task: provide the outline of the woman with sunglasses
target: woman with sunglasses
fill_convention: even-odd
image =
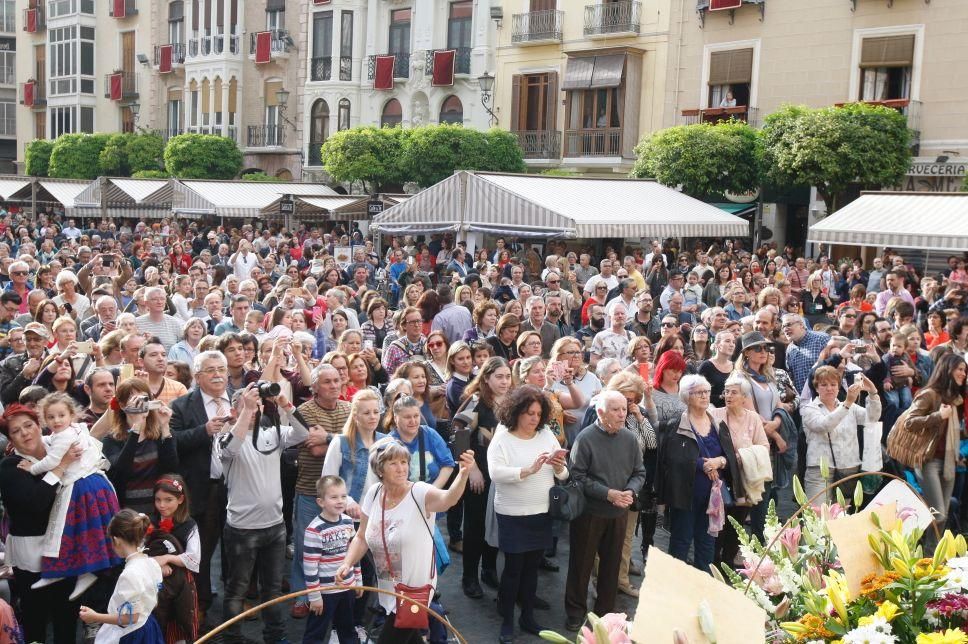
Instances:
[[[693,328],[689,345],[691,352],[688,362],[691,372],[696,374],[700,365],[711,357],[711,349],[708,329],[703,325],[698,325]]]
[[[429,372],[430,378],[429,385],[433,387],[438,387],[442,390],[448,379],[448,367],[447,362],[448,356],[449,344],[442,330],[435,330],[427,334],[427,342],[426,344],[428,356],[427,366],[429,367]]]
[[[699,365],[698,373],[707,379],[710,384],[712,392],[710,402],[714,407],[722,407],[725,403],[723,395],[726,381],[734,369],[735,336],[731,331],[723,330],[716,334],[713,346],[714,351],[713,357],[704,361]]]

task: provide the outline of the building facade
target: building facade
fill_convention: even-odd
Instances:
[[[666,0],[640,2],[628,0],[503,0],[499,20],[495,98],[501,126],[517,133],[527,164],[535,168],[559,167],[598,174],[627,174],[634,160],[634,147],[642,136],[661,127],[664,120],[666,79],[670,68],[669,55],[673,25]]]

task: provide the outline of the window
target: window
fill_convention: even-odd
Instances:
[[[530,0],[530,12],[545,11],[556,10],[556,0]]]
[[[183,42],[184,34],[184,4],[183,0],[175,0],[169,4],[168,11],[168,43],[174,44]]]
[[[470,48],[472,41],[472,20],[473,4],[471,0],[461,0],[450,4],[449,12],[447,46],[448,49]]]
[[[752,76],[753,48],[713,52],[710,56],[708,88],[708,108],[726,107],[749,106]],[[727,96],[728,92],[732,94],[732,100]]]
[[[5,136],[16,136],[16,102],[0,102],[0,135]]]
[[[56,138],[64,134],[74,133],[76,128],[77,110],[77,106],[64,106],[62,107],[54,107],[49,110],[51,114],[51,138]]]
[[[94,107],[82,107],[80,109],[80,127],[82,133],[94,133]]]
[[[45,139],[47,130],[46,125],[47,112],[45,111],[34,112],[34,127],[35,133],[34,137],[38,139]]]
[[[3,0],[0,10],[2,10],[2,21],[0,21],[0,26],[2,26],[2,31],[11,33],[16,31],[15,23],[16,17],[16,5],[15,0]]]
[[[569,109],[568,122],[568,129],[592,129],[615,128],[621,127],[620,116],[619,88],[603,88],[598,89],[568,92]]]
[[[0,84],[12,84],[16,83],[16,51],[0,51]]]
[[[350,129],[351,110],[350,101],[344,98],[339,101],[338,108],[338,122],[337,127],[339,131]]]
[[[313,46],[311,80],[316,81],[330,80],[332,76],[332,43],[333,11],[328,11],[313,13]]]
[[[79,31],[80,35],[80,93],[93,95],[95,91],[94,66],[95,34],[95,29],[92,27],[81,26]],[[134,32],[130,32],[132,37]],[[133,56],[133,49],[131,53]]]
[[[48,38],[50,54],[51,95],[77,93],[77,87],[77,26],[70,26],[52,29],[48,30]],[[57,132],[59,127],[72,123],[72,117],[62,113],[56,120],[52,119],[52,132]]]
[[[402,125],[402,107],[400,103],[396,98],[388,100],[383,109],[381,117],[381,127],[396,127]]]
[[[121,111],[121,132],[126,133],[133,133],[135,126],[134,115],[130,107],[131,106],[122,106]]]
[[[264,123],[265,127],[265,135],[263,139],[264,145],[269,146],[281,145],[282,138],[281,116],[278,103],[277,92],[283,88],[283,84],[281,80],[274,80],[264,82],[265,119]]]
[[[352,81],[353,33],[353,11],[342,11],[341,16],[340,47],[339,76],[339,80],[344,81]]]
[[[198,117],[199,99],[198,90],[193,88],[190,92],[190,126],[195,127],[198,123]]]
[[[558,104],[558,73],[550,72],[548,73],[521,75],[515,76],[512,83],[512,129],[518,131],[550,131],[556,129],[556,123]]]
[[[454,95],[450,95],[444,101],[441,107],[439,118],[439,123],[463,124],[463,108],[460,99]]]
[[[313,105],[311,109],[310,135],[309,146],[309,155],[310,165],[321,165],[321,154],[320,147],[328,137],[330,113],[328,105],[325,100],[319,99]]]
[[[181,133],[182,115],[182,102],[180,98],[170,98],[167,104],[167,124],[168,136],[174,136]]]
[[[862,43],[861,58],[860,100],[871,101],[897,100],[910,98],[912,70],[914,54],[915,35],[908,35],[865,38]]]
[[[281,30],[285,28],[285,9],[267,9],[266,14],[266,26],[267,30]]]
[[[392,10],[390,14],[389,41],[388,52],[392,54],[409,54],[410,50],[411,8]]]

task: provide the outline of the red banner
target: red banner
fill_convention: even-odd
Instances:
[[[709,11],[728,10],[739,8],[743,4],[743,0],[710,0]]]
[[[435,51],[433,57],[432,86],[452,86],[454,83],[456,50],[445,50],[443,51]]]
[[[159,73],[168,73],[172,71],[172,59],[173,45],[161,45],[159,51]]]
[[[26,13],[26,31],[30,33],[35,33],[37,30],[37,19],[38,9],[29,9]]]
[[[386,55],[384,56],[376,56],[375,62],[374,89],[381,90],[392,90],[394,86],[394,77],[395,55]]]
[[[271,56],[271,32],[267,31],[256,33],[256,43],[255,62],[257,64],[270,62]]]
[[[126,17],[126,0],[113,0],[113,17],[118,18],[122,18]]]
[[[31,81],[24,83],[23,89],[23,102],[24,106],[28,107],[32,107],[34,103],[34,98],[35,82]]]
[[[122,99],[123,85],[123,73],[115,73],[110,76],[109,86],[110,92],[110,99],[116,101]]]

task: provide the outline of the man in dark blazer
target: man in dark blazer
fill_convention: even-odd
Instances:
[[[201,545],[200,571],[196,581],[200,610],[207,611],[212,602],[210,571],[212,557],[224,526],[226,507],[226,498],[220,465],[212,461],[212,438],[223,430],[231,419],[231,404],[227,393],[228,373],[225,355],[216,351],[204,351],[195,358],[193,372],[197,388],[171,402],[172,414],[170,425],[179,452],[180,472],[188,485],[190,500],[190,514],[198,526]]]

